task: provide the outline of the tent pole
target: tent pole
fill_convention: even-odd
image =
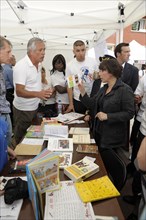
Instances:
[[[119,30],[120,29],[116,30],[116,45],[120,44],[119,43]]]
[[[120,43],[123,42],[123,32],[124,26],[122,21],[120,24]]]

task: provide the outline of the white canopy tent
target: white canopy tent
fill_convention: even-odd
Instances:
[[[146,47],[144,46],[143,46],[136,41],[134,40],[130,42],[130,46],[131,54],[130,59],[134,61],[146,61]]]
[[[120,21],[121,19],[124,21],[123,26],[125,27],[134,22],[142,18],[145,14],[145,0],[117,0],[87,1],[69,0],[65,1],[35,0],[1,0],[1,35],[5,35],[9,39],[11,40],[15,48],[21,49],[22,48],[26,48],[26,44],[30,38],[34,36],[38,36],[46,41],[47,47],[51,49],[61,49],[72,48],[72,45],[75,40],[80,39],[84,40],[90,48],[94,42],[95,44],[94,39],[104,31],[104,36],[106,38],[121,28]],[[124,14],[121,18],[119,8],[122,4],[124,8]]]
[[[47,53],[47,57],[51,56],[51,61],[54,54],[58,53],[63,53],[67,60],[73,57],[72,48],[74,41],[80,39],[86,42],[87,47],[90,48],[98,44],[98,40],[102,33],[105,39],[113,34],[122,32],[122,28],[129,25],[145,16],[145,0],[100,0],[92,1],[87,0],[83,1],[73,0],[75,1],[68,0],[64,1],[36,0],[1,0],[1,34],[11,41],[13,45],[13,49],[18,59],[22,57],[26,52],[26,45],[29,39],[36,36],[42,38],[46,43]],[[50,60],[48,65],[46,60],[47,66],[50,66]]]

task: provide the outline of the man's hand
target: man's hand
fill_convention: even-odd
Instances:
[[[46,100],[52,95],[53,91],[50,87],[49,89],[45,90],[41,90],[38,95],[38,98],[45,100]]]

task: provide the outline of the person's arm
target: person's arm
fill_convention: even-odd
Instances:
[[[61,94],[67,93],[67,87],[64,87],[60,85],[56,85],[55,87],[56,91],[57,91]]]
[[[12,150],[9,146],[8,148],[8,152],[10,159],[15,159],[16,158],[16,154],[13,149]]]
[[[137,160],[139,169],[143,171],[146,171],[146,137],[144,137],[143,141],[141,143],[137,156]]]
[[[52,94],[52,89],[50,89],[50,88],[46,90],[36,91],[29,91],[25,89],[25,85],[17,84],[16,85],[16,93],[18,97],[29,98],[36,98],[36,97],[41,99],[45,99],[49,98]]]
[[[66,111],[64,112],[66,113],[70,113],[68,112],[74,111],[73,98],[73,92],[72,88],[69,88],[67,87],[68,96],[69,100],[69,105]]]

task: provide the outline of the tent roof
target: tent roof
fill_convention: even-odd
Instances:
[[[118,0],[86,1],[80,1],[76,0],[72,1],[71,0],[61,1],[39,0],[41,1],[35,0],[1,0],[1,35],[6,36],[12,43],[14,48],[20,49],[25,48],[26,50],[26,45],[29,39],[34,36],[39,37],[45,40],[48,48],[53,49],[66,49],[71,48],[74,41],[80,39],[86,42],[89,47],[96,41],[103,31],[106,38],[113,34],[116,30],[120,29],[120,23],[118,22],[120,18],[120,12],[118,8],[119,2],[123,4],[125,8],[124,11],[124,27],[129,25],[145,16],[145,0]]]

